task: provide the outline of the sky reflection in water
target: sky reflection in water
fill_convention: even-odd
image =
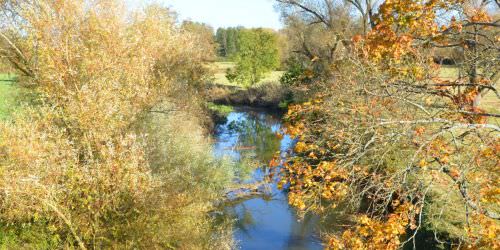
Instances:
[[[318,237],[318,218],[314,216],[308,216],[299,222],[295,212],[288,204],[285,194],[273,184],[271,188],[272,197],[259,197],[248,200],[227,208],[227,213],[237,217],[236,225],[235,238],[241,249],[322,249],[321,242]],[[229,115],[226,123],[218,126],[216,136],[217,141],[214,146],[216,156],[221,157],[226,156],[231,157],[245,166],[253,166],[246,177],[243,169],[240,174],[241,178],[237,181],[250,183],[262,180],[267,172],[267,164],[277,151],[288,152],[293,141],[286,136],[281,140],[274,135],[279,131],[281,126],[279,115],[267,113],[263,111],[251,109],[238,109]]]

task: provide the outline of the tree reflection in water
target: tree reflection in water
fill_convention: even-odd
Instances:
[[[275,183],[269,183],[270,195],[259,195],[240,200],[226,206],[224,215],[235,217],[235,232],[234,236],[241,249],[323,249],[318,236],[319,222],[317,217],[309,215],[300,220],[293,208],[289,207],[285,193],[277,189]],[[268,163],[278,151],[287,151],[291,146],[291,139],[287,137],[280,139],[275,135],[281,129],[280,114],[274,114],[252,109],[236,109],[236,111],[230,114],[226,123],[218,126],[216,137],[217,141],[214,146],[216,154],[221,157],[228,156],[232,158],[238,163],[239,171],[235,181],[247,183],[262,182],[268,173]]]

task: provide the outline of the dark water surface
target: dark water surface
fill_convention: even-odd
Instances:
[[[236,229],[234,235],[240,249],[323,249],[319,236],[319,221],[317,217],[307,216],[300,221],[295,210],[288,205],[286,194],[282,191],[277,189],[276,182],[264,186],[268,195],[259,195],[236,202],[226,208],[226,213],[236,218]],[[243,183],[254,183],[262,181],[268,172],[267,164],[276,152],[281,151],[283,155],[290,151],[293,141],[287,136],[280,140],[275,134],[281,129],[280,115],[261,110],[246,108],[237,108],[229,115],[226,123],[218,125],[216,132],[216,141],[213,148],[217,157],[230,157],[238,162],[240,170],[235,181]]]

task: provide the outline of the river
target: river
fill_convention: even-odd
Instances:
[[[269,183],[259,188],[266,194],[252,196],[229,205],[225,209],[226,216],[233,216],[235,223],[234,238],[240,249],[248,250],[267,249],[323,249],[319,235],[320,226],[319,219],[315,216],[310,215],[300,220],[294,208],[288,205],[286,194],[283,190],[278,190],[274,179]],[[217,157],[230,157],[239,165],[235,182],[245,184],[258,183],[263,181],[269,170],[267,165],[276,152],[280,151],[284,154],[290,153],[293,142],[287,135],[280,139],[275,135],[281,128],[281,116],[277,113],[251,108],[235,108],[234,112],[230,113],[225,123],[217,125],[215,138],[214,151]]]

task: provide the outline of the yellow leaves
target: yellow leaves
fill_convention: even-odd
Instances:
[[[284,136],[282,135],[284,134],[278,132],[275,134],[278,139],[281,140],[282,140]]]
[[[325,101],[321,98],[315,98],[313,101],[314,104],[323,104],[324,102]]]
[[[486,203],[488,203],[500,205],[500,188],[498,183],[495,184],[488,184],[481,188],[480,192],[481,196],[481,202]]]
[[[351,41],[356,44],[362,41],[363,40],[363,36],[359,35],[356,35],[352,37]]]
[[[490,240],[495,240],[498,236],[500,232],[500,227],[492,223],[486,228],[486,232],[485,234],[489,241]]]
[[[304,142],[299,141],[295,146],[294,150],[296,151],[294,152],[301,153],[306,151],[308,147],[307,146]]]
[[[290,138],[295,138],[301,135],[302,134],[302,130],[298,127],[294,126],[287,126],[286,129],[287,134],[288,134],[292,137]]]
[[[483,9],[473,9],[468,11],[469,20],[472,22],[490,22],[492,21],[492,17]]]
[[[322,197],[326,199],[331,199],[333,197],[333,193],[329,190],[324,190],[322,193]]]
[[[340,250],[345,249],[345,246],[341,240],[335,236],[330,236],[328,242],[328,246],[326,246],[326,249],[333,250]]]
[[[309,158],[314,159],[318,159],[318,157],[314,154],[316,153],[312,152],[308,155]]]
[[[367,215],[364,215],[360,216],[357,220],[360,225],[365,226],[370,226],[372,221]]]
[[[40,218],[40,216],[38,212],[35,212],[33,215],[33,220],[36,222],[38,222]]]
[[[51,232],[55,232],[59,229],[55,226],[57,225],[51,224],[50,224],[48,228],[49,231]]]
[[[272,168],[278,167],[281,163],[281,161],[275,157],[270,161],[269,166]]]
[[[428,146],[426,150],[428,155],[436,159],[438,159],[441,164],[449,164],[451,160],[450,156],[454,153],[452,148],[441,138],[438,138],[431,142],[429,146]]]
[[[466,227],[465,230],[467,233],[468,237],[474,240],[474,246],[486,249],[500,249],[500,226],[498,222],[484,215],[480,214],[475,214],[472,216],[472,220],[477,226]]]
[[[293,193],[289,193],[288,198],[289,204],[297,208],[302,211],[306,209],[306,205],[304,201],[300,196],[295,193],[291,192]]]
[[[446,155],[440,158],[439,159],[440,163],[444,164],[448,164],[450,161],[450,160],[449,156]]]
[[[340,182],[332,182],[326,184],[326,187],[323,192],[323,193],[328,195],[324,195],[323,197],[331,201],[338,202],[343,201],[346,196],[348,192],[349,187],[344,183]]]
[[[421,127],[417,127],[415,131],[415,132],[417,136],[421,136],[426,130],[425,127],[419,126]]]
[[[281,188],[288,183],[291,191],[289,197],[289,201],[292,206],[296,206],[298,209],[303,210],[308,208],[320,212],[325,209],[321,204],[315,204],[319,198],[337,202],[343,200],[347,195],[349,187],[343,182],[347,177],[347,172],[338,168],[334,162],[323,161],[316,165],[311,165],[306,162],[313,161],[318,159],[317,153],[325,150],[318,150],[318,146],[314,144],[309,144],[299,141],[294,148],[297,153],[310,152],[306,155],[301,155],[301,160],[295,159],[292,164],[284,163],[282,171],[284,178],[277,184]],[[336,206],[335,202],[330,206]]]
[[[335,238],[330,239],[329,244],[329,248],[334,249],[339,249],[343,248],[350,249],[398,249],[400,246],[399,238],[406,233],[406,227],[409,223],[408,214],[412,208],[411,205],[405,204],[399,206],[395,213],[391,214],[385,219],[378,219],[372,218],[365,214],[360,215],[356,218],[357,223],[355,227],[344,232],[341,239]]]
[[[332,162],[323,161],[319,163],[318,168],[318,169],[327,170],[331,170],[335,167],[335,163],[333,162]]]
[[[415,64],[423,64],[419,58],[432,58],[432,53],[423,53],[419,50],[424,48],[414,41],[415,38],[424,39],[428,39],[436,43],[448,44],[447,37],[442,31],[448,29],[462,31],[462,26],[461,22],[457,22],[455,18],[450,18],[450,24],[446,26],[437,22],[437,15],[442,13],[451,12],[457,1],[443,1],[445,0],[430,1],[400,0],[402,1],[384,1],[379,8],[379,12],[377,24],[364,38],[358,37],[353,37],[353,43],[363,51],[364,58],[377,64],[383,72],[388,72],[395,78],[400,77],[405,78],[409,77],[420,81],[425,79],[424,70],[419,67],[405,69],[410,61]],[[474,14],[475,20],[488,20],[481,11]],[[362,44],[358,41],[364,41]]]
[[[453,16],[451,19],[449,27],[451,30],[455,30],[459,33],[461,33],[463,29],[463,27],[462,23],[457,22],[456,18]],[[447,28],[446,26],[445,28]]]
[[[283,188],[288,182],[286,179],[281,179],[277,184],[278,189],[282,190]]]
[[[428,163],[426,159],[421,159],[418,165],[419,167],[423,168],[427,167]]]

